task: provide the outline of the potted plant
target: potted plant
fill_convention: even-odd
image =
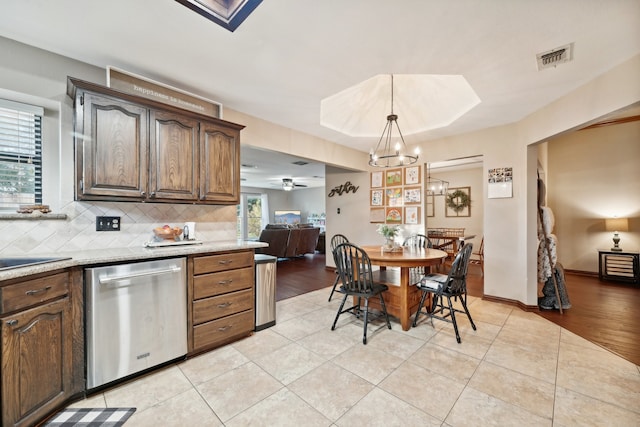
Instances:
[[[385,243],[385,249],[393,249],[395,245],[395,238],[400,231],[400,227],[396,225],[388,226],[390,225],[379,225],[377,230],[379,234],[385,237],[386,242]]]

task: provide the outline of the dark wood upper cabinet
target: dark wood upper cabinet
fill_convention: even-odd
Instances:
[[[139,105],[129,103],[110,97],[85,92],[76,102],[76,111],[80,113],[76,118],[76,129],[83,137],[79,138],[76,146],[77,170],[76,194],[80,199],[84,196],[112,196],[143,199],[148,178],[148,171],[145,167],[148,147],[148,132],[147,109]]]
[[[75,122],[76,182],[75,200],[131,201],[218,204],[238,204],[240,194],[240,131],[244,126],[198,114],[87,82],[68,78],[68,95],[74,99]]]
[[[199,120],[174,115],[176,114],[157,111],[151,111],[150,169],[150,181],[149,198],[185,200],[197,200],[198,196],[199,156]]]
[[[239,152],[235,149],[239,141],[239,131],[221,127],[214,123],[205,122],[201,123],[201,152],[200,157],[204,163],[200,173],[201,191],[201,199],[208,201],[212,200],[225,201],[231,203],[239,199],[240,189],[240,182],[239,178],[240,164]]]

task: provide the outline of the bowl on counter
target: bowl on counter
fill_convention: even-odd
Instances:
[[[183,233],[183,229],[179,227],[168,227],[170,228],[162,227],[157,227],[153,229],[153,231],[156,237],[167,240],[175,240]]]

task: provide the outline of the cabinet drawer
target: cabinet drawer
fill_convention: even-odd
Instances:
[[[252,268],[244,268],[242,269],[232,270],[195,276],[194,279],[194,299],[199,299],[227,293],[253,287],[253,276],[254,272]]]
[[[30,280],[0,288],[0,312],[4,313],[31,306],[68,294],[69,290],[68,284],[69,278],[67,273],[61,273],[51,276]]]
[[[214,297],[199,300],[194,302],[193,307],[193,324],[197,324],[216,319],[243,311],[253,309],[254,303],[254,296],[252,290],[244,290]]]
[[[199,325],[194,328],[194,349],[198,349],[227,341],[232,338],[250,333],[254,328],[254,310],[248,311],[236,314]]]
[[[217,272],[220,271],[248,267],[252,267],[254,256],[252,251],[248,251],[244,252],[214,255],[194,258],[194,275]]]

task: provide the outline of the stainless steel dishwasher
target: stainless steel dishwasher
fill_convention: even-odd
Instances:
[[[186,258],[167,259],[85,269],[86,303],[87,389],[95,388],[135,373],[186,355],[187,347]]]

